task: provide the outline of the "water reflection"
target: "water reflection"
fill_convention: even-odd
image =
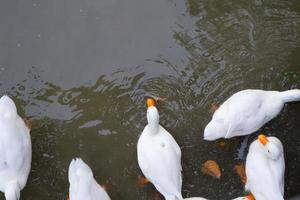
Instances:
[[[240,2],[232,1],[221,4],[216,1],[194,1],[190,0],[188,3],[189,12],[193,15],[197,16],[195,23],[191,27],[189,16],[183,16],[181,20],[182,31],[175,32],[174,37],[185,48],[188,59],[187,67],[184,71],[192,72],[196,74],[191,81],[194,81],[199,88],[206,88],[218,95],[222,95],[222,92],[232,92],[249,86],[270,89],[283,88],[275,81],[270,81],[275,79],[279,80],[284,70],[288,67],[297,67],[295,66],[287,66],[286,62],[293,50],[299,43],[299,38],[297,33],[299,30],[299,14],[289,10],[288,4],[274,3],[266,3],[259,5],[254,1]],[[217,88],[222,88],[220,92]]]

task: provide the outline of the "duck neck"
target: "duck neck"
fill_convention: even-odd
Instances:
[[[157,134],[159,129],[159,124],[157,123],[158,124],[154,123],[148,123],[148,127],[152,135],[153,134]]]
[[[148,107],[147,114],[148,127],[151,133],[154,134],[158,133],[159,127],[159,114],[157,109],[155,109],[157,108],[153,106],[149,108]]]
[[[18,200],[20,196],[20,190],[17,185],[18,184],[12,184],[14,185],[10,185],[5,191],[5,196],[6,200]]]

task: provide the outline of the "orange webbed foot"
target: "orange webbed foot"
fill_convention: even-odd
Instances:
[[[213,113],[219,109],[219,105],[215,104],[217,103],[212,103],[210,108],[210,112]]]
[[[26,125],[29,130],[30,132],[32,128],[32,121],[30,120],[25,120],[25,123]]]
[[[106,192],[112,188],[112,185],[107,183],[105,184],[100,185],[100,187],[102,187]]]
[[[142,187],[143,186],[151,182],[146,178],[141,175],[139,175],[138,180],[138,185]]]
[[[220,148],[224,148],[226,144],[225,140],[220,140],[218,143],[218,144]]]
[[[247,181],[247,178],[245,170],[245,164],[241,163],[239,163],[235,165],[234,168],[235,172],[237,173],[240,178],[241,182],[245,185]]]
[[[202,168],[201,169],[202,173],[209,175],[215,178],[220,179],[221,177],[221,171],[219,165],[215,162],[217,161],[212,160],[208,160],[202,164]]]

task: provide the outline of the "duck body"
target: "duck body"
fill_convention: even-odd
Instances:
[[[254,200],[253,196],[251,195],[250,195],[243,197],[239,197],[232,200]],[[208,200],[208,199],[200,197],[192,197],[188,198],[184,198],[184,200]]]
[[[89,166],[85,163],[79,158],[75,159],[73,159],[69,167],[69,181],[70,185],[69,190],[69,196],[70,200],[110,200],[110,198],[103,188],[97,183],[93,176],[93,173]]]
[[[149,127],[146,126],[138,142],[138,162],[141,169],[146,178],[147,178],[166,199],[172,199],[177,200],[182,199],[181,192],[182,183],[181,168],[181,151],[175,140],[173,138],[163,127],[159,126],[158,132],[154,135],[149,132]]]
[[[239,197],[232,200],[255,200],[255,199],[251,197],[252,198],[244,197]]]
[[[204,140],[215,140],[221,138],[229,138],[237,136],[241,136],[250,134],[258,130],[266,123],[278,115],[282,109],[285,103],[293,101],[300,101],[300,90],[296,89],[282,92],[274,91],[270,91],[247,89],[249,90],[243,90],[234,94],[221,105],[216,111],[213,116],[211,120],[206,127],[204,133]]]
[[[239,197],[232,200],[255,200],[253,196],[251,195],[250,195],[243,197]],[[208,200],[208,199],[200,197],[192,197],[188,198],[184,198],[183,200]]]
[[[251,192],[254,196],[256,200],[283,200],[284,192],[284,175],[285,167],[283,151],[283,147],[279,139],[275,137],[268,137],[269,143],[273,146],[267,149],[260,144],[258,140],[254,141],[250,146],[246,161],[246,168],[247,182],[245,188]],[[272,151],[276,151],[276,156],[269,156],[270,152],[272,153]]]
[[[30,132],[29,128],[26,125],[21,117],[17,114],[17,110],[15,105],[13,101],[7,96],[3,96],[0,100],[0,165],[0,190],[5,193],[6,200],[16,200],[20,198],[20,192],[25,186],[27,181],[31,166],[31,160],[32,154]]]
[[[159,116],[156,107],[152,106],[147,110],[147,114],[148,124],[144,129],[138,141],[137,147],[138,163],[144,175],[156,188],[165,198],[167,200],[182,200],[181,189],[182,185],[181,164],[181,152],[180,148],[173,137],[163,127],[159,125]]]

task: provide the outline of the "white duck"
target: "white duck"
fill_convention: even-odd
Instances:
[[[253,196],[254,195],[249,194],[251,195],[248,195],[244,197],[239,197],[232,200],[255,200]],[[208,199],[200,197],[192,197],[188,198],[184,198],[184,200],[208,200]]]
[[[20,198],[20,192],[25,186],[27,181],[31,166],[31,160],[32,154],[30,132],[29,128],[27,127],[22,118],[18,115],[16,107],[14,101],[5,95],[0,98],[0,166],[0,190],[5,193],[6,200],[16,200]]]
[[[250,134],[256,131],[260,128],[266,123],[278,115],[282,109],[285,103],[296,101],[300,100],[300,89],[295,89],[282,92],[274,91],[269,91],[248,89],[238,92],[233,95],[222,104],[216,111],[213,116],[211,121],[209,122],[204,131],[204,140],[215,140],[221,138],[230,138],[236,136],[241,136]]]
[[[250,146],[246,161],[246,170],[247,182],[245,188],[251,192],[254,196],[256,200],[283,200],[284,192],[284,175],[285,167],[284,158],[283,147],[279,139],[275,137],[267,137],[264,135],[259,135],[258,140],[255,140]]]
[[[103,188],[97,183],[93,176],[93,173],[89,166],[85,163],[79,158],[72,160],[69,167],[69,181],[70,185],[69,190],[69,199],[72,200],[110,200],[110,198]]]
[[[172,136],[163,127],[159,125],[159,114],[157,109],[155,106],[156,102],[152,99],[148,99],[147,102],[148,109],[147,110],[147,116],[148,124],[144,129],[138,141],[137,147],[138,163],[142,171],[145,176],[167,200],[183,200],[181,193],[182,183],[181,152],[180,148]]]
[[[254,196],[250,194],[244,197],[239,197],[232,200],[255,200]]]

